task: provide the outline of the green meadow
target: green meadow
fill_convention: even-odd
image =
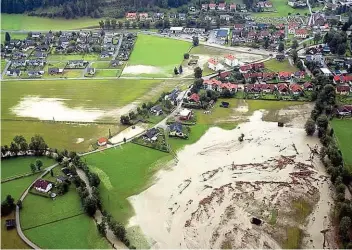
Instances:
[[[352,143],[351,145],[352,137],[352,120],[348,119],[334,119],[330,122],[334,130],[335,136],[337,140],[338,144],[343,156],[344,161],[346,165],[350,172],[352,172]]]

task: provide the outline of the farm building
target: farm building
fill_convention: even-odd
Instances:
[[[12,229],[16,227],[16,223],[15,219],[8,219],[7,221],[6,219],[5,225],[7,230],[8,230]]]
[[[181,110],[179,114],[180,120],[188,120],[190,119],[192,115],[192,111],[189,109],[184,109],[182,110]]]
[[[53,186],[51,185],[53,184],[48,181],[41,179],[40,179],[36,181],[33,186],[37,191],[45,193],[49,192],[52,188]]]
[[[170,32],[174,34],[179,33],[181,33],[183,31],[183,27],[170,27]]]
[[[108,140],[107,138],[103,137],[99,139],[97,143],[98,143],[99,146],[105,146],[107,144]]]

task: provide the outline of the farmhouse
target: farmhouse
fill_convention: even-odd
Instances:
[[[279,93],[283,95],[288,94],[289,90],[288,86],[286,85],[288,84],[281,84],[283,83],[279,84],[278,83],[277,88],[279,92]]]
[[[183,125],[180,123],[176,122],[169,125],[169,136],[184,138],[185,138],[189,137],[181,131],[183,131]]]
[[[188,100],[191,102],[196,102],[197,104],[200,100],[200,96],[196,93],[193,93],[193,94],[189,96]]]
[[[148,17],[148,13],[139,13],[139,20],[142,21],[147,19]]]
[[[129,20],[136,20],[137,18],[137,13],[133,12],[134,13],[127,13],[126,15],[126,19]]]
[[[204,89],[213,90],[217,90],[218,86],[220,86],[222,82],[213,78],[214,79],[205,80],[203,81],[203,85]]]
[[[150,110],[151,113],[157,116],[162,115],[163,113],[162,107],[159,105],[155,105],[157,106],[152,107]]]
[[[102,137],[98,139],[97,144],[100,146],[105,146],[107,144],[108,140],[107,138],[103,137]]]
[[[160,133],[158,129],[154,128],[147,130],[147,132],[141,137],[145,140],[151,142],[156,141],[159,134]]]
[[[179,114],[180,121],[181,120],[189,120],[191,118],[192,114],[192,110],[188,109],[182,109]]]
[[[230,65],[228,66],[234,67],[238,65],[238,60],[234,55],[230,54],[226,55],[225,54],[224,60],[225,58],[225,64]]]
[[[209,4],[209,9],[211,10],[215,10],[216,8],[216,4],[212,3]]]
[[[333,79],[333,80],[335,84],[340,83],[348,83],[352,81],[352,75],[335,75]]]
[[[218,62],[219,61],[213,58],[210,58],[208,61],[208,68],[213,69],[211,70],[217,71],[222,70],[224,68],[222,64]]]
[[[17,69],[9,69],[11,70],[7,70],[6,75],[9,76],[20,76],[21,74],[21,70]]]
[[[279,72],[278,74],[279,80],[285,81],[291,79],[291,72],[286,72],[282,71],[284,72]]]
[[[53,186],[51,185],[53,184],[48,181],[41,179],[40,179],[36,181],[33,186],[37,191],[45,193],[49,192],[52,188]]]
[[[298,84],[291,84],[290,87],[291,92],[295,95],[298,95],[303,92],[303,91],[302,87]]]

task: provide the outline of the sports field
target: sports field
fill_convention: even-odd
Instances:
[[[28,157],[20,157],[2,160],[1,161],[1,179],[5,179],[6,178],[23,174],[32,172],[29,166],[32,163],[36,164],[35,163],[36,159],[42,160],[43,164],[42,170],[43,169],[56,163],[55,162],[54,160],[44,156],[40,157],[32,157],[26,156]]]
[[[346,165],[350,172],[352,172],[352,143],[351,145],[352,137],[352,120],[348,119],[344,119],[342,120],[338,119],[334,119],[331,121],[332,127],[333,127],[338,144],[343,156],[344,161]]]
[[[26,30],[30,31],[53,30],[63,30],[78,29],[92,27],[98,27],[100,19],[87,18],[69,19],[59,19],[57,18],[53,19],[41,17],[28,16],[23,14],[9,14],[1,13],[1,28],[4,30]]]
[[[144,71],[136,69],[136,72],[124,73],[122,74],[126,75],[139,75],[143,74],[145,75],[152,74],[155,76],[169,76],[174,74],[173,70],[175,66],[178,67],[182,62],[184,53],[187,53],[192,43],[173,39],[147,35],[139,34],[134,48],[128,63],[128,66],[136,66],[134,65],[152,67],[152,69],[148,69]],[[125,70],[129,69],[127,67]]]
[[[159,169],[160,164],[162,164],[171,159],[171,155],[157,150],[151,149],[130,143],[95,154],[89,155],[84,158],[92,171],[96,172],[99,176],[102,182],[99,187],[102,198],[104,208],[115,217],[114,218],[124,223],[127,223],[129,218],[133,215],[133,210],[126,198],[139,193],[145,189],[148,185],[154,172]]]

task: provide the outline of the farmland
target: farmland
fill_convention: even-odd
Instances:
[[[96,172],[99,176],[102,182],[99,187],[102,198],[103,204],[107,211],[111,213],[120,222],[127,223],[129,217],[133,215],[133,210],[127,199],[130,196],[138,194],[146,188],[152,179],[153,173],[158,170],[160,165],[171,159],[169,154],[156,150],[146,148],[132,143],[129,143],[122,146],[104,151],[97,154],[88,155],[84,158],[92,171]]]
[[[30,163],[35,163],[36,159],[40,159],[43,163],[43,167],[41,168],[45,168],[54,164],[55,164],[55,160],[45,157],[18,157],[18,158],[2,160],[1,163],[1,178],[4,179],[10,177],[27,173],[31,172],[30,166],[29,168]]]
[[[351,145],[352,137],[352,133],[351,128],[352,124],[352,120],[341,120],[335,119],[331,121],[332,127],[333,127],[338,144],[343,156],[344,161],[348,169],[352,172],[352,143]]]
[[[6,230],[5,221],[8,219],[13,219],[15,218],[15,214],[14,212],[10,214],[11,215],[1,217],[1,249],[29,249],[28,245],[24,243],[18,235],[16,230]]]
[[[172,76],[174,67],[178,67],[183,59],[183,54],[187,52],[191,45],[189,42],[181,41],[173,39],[156,37],[147,35],[139,34],[135,46],[128,63],[128,66],[140,66],[153,67],[156,72],[140,71],[132,74],[145,75],[153,74],[153,76]],[[128,73],[122,75],[127,75],[131,74],[129,71]]]
[[[35,174],[30,176],[6,182],[1,184],[1,197],[7,197],[5,196],[10,195],[16,200],[18,200],[23,192],[28,188],[33,181],[34,180],[38,177],[39,174]]]
[[[30,16],[17,14],[8,14],[2,13],[1,18],[1,26],[3,30],[26,30],[30,31],[53,30],[63,30],[78,29],[92,27],[97,27],[100,19],[85,18],[73,19],[69,20],[65,19],[54,19],[39,17]]]

